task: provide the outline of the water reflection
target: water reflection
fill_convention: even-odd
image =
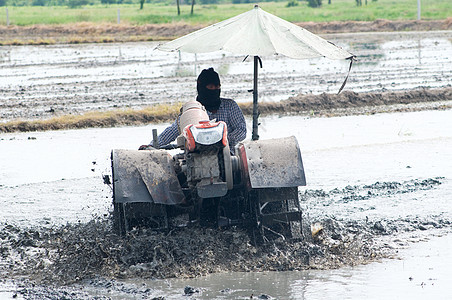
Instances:
[[[421,53],[421,39],[419,36],[418,41],[418,60],[420,66],[422,64]]]
[[[370,66],[377,66],[380,61],[384,59],[384,54],[381,48],[381,43],[376,41],[369,41],[365,42],[361,42],[353,43],[351,47],[355,53],[359,54],[359,64],[364,64]]]

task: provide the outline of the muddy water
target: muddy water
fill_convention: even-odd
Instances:
[[[189,100],[195,96],[195,78],[201,69],[212,66],[221,73],[223,95],[241,101],[251,101],[252,97],[248,90],[252,89],[252,61],[243,57],[220,52],[205,54],[168,53],[155,50],[156,43],[127,43],[117,44],[55,45],[47,46],[4,46],[0,48],[0,117],[2,121],[20,118],[45,118],[61,114],[87,112],[129,107],[137,108],[157,103],[170,103]],[[452,58],[451,31],[432,32],[341,34],[324,36],[329,40],[357,55],[358,59],[354,64],[346,89],[356,92],[411,89],[421,87],[436,88],[450,86],[452,79]],[[263,58],[263,67],[259,71],[259,96],[261,101],[276,101],[300,94],[325,92],[336,93],[347,75],[348,61],[333,61],[322,58],[309,60],[294,60],[278,56]]]
[[[273,117],[263,118],[259,133],[263,139],[279,136],[296,135],[301,146],[308,184],[301,192],[304,196],[302,205],[311,222],[331,218],[347,223],[366,222],[387,232],[380,237],[388,249],[398,249],[403,260],[391,260],[359,267],[325,271],[311,271],[217,274],[190,280],[147,280],[137,279],[107,281],[100,278],[85,281],[80,285],[65,288],[64,292],[74,292],[73,298],[109,297],[117,299],[136,299],[164,296],[168,299],[179,299],[188,285],[197,291],[192,298],[208,299],[215,298],[247,298],[264,294],[277,299],[336,299],[339,293],[349,299],[399,297],[409,295],[415,299],[447,299],[452,295],[446,284],[452,275],[442,262],[450,260],[452,209],[452,152],[452,110],[329,118]],[[164,129],[165,125],[33,133],[1,134],[0,139],[0,222],[24,227],[43,226],[51,227],[64,224],[89,221],[96,216],[106,215],[111,209],[111,190],[102,183],[101,175],[109,173],[109,153],[112,148],[135,148],[150,138],[152,128]],[[7,282],[0,285],[0,295],[11,295],[21,289],[19,284]],[[62,295],[55,287],[32,291],[31,295],[55,295],[54,300]]]
[[[238,273],[216,274],[201,278],[186,280],[172,280],[157,283],[145,282],[148,286],[154,286],[157,290],[153,295],[165,295],[166,299],[180,299],[185,287],[189,286],[199,291],[193,295],[197,299],[248,299],[252,294],[258,299],[280,299],[401,299],[449,299],[452,295],[449,289],[449,281],[450,271],[448,265],[443,263],[452,259],[451,252],[447,250],[452,246],[452,235],[441,238],[434,237],[428,242],[421,242],[404,251],[401,255],[401,260],[387,260],[369,265],[325,271],[312,271],[247,273]]]

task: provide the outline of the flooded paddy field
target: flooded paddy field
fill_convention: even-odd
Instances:
[[[186,230],[163,235],[137,233],[124,241],[112,235],[109,214],[112,209],[110,187],[103,184],[102,175],[110,173],[109,153],[112,148],[134,149],[151,138],[151,128],[163,129],[167,124],[117,128],[2,134],[0,142],[0,182],[2,261],[0,269],[3,278],[10,278],[0,282],[0,295],[10,297],[58,299],[62,297],[77,299],[136,299],[160,297],[177,300],[184,295],[194,299],[249,299],[251,295],[279,299],[318,299],[319,295],[327,299],[337,299],[338,292],[350,299],[370,298],[378,299],[384,296],[408,295],[414,299],[432,298],[445,299],[451,296],[447,283],[452,273],[442,262],[450,260],[452,180],[452,153],[451,110],[324,118],[290,117],[262,117],[261,138],[295,135],[300,142],[308,183],[299,192],[308,231],[311,224],[323,226],[323,233],[316,238],[293,244],[278,242],[264,248],[254,248],[240,230],[222,231]],[[160,258],[166,251],[173,254],[173,260]],[[175,247],[187,251],[186,255],[174,251]]]
[[[0,48],[0,117],[3,122],[18,119],[38,119],[67,114],[77,114],[89,111],[102,111],[120,108],[139,108],[159,103],[173,103],[192,99],[195,95],[195,83],[197,74],[204,68],[213,66],[221,75],[223,96],[242,102],[250,102],[253,96],[247,91],[252,89],[252,60],[243,61],[244,57],[223,53],[200,54],[168,53],[155,50],[157,43],[142,43],[94,44],[35,46],[4,46]],[[452,52],[452,31],[423,32],[361,33],[325,35],[325,38],[356,55],[358,59],[354,64],[345,90],[359,92],[399,91],[420,88],[442,88],[452,86],[452,58],[447,54]],[[262,102],[271,102],[302,94],[337,93],[347,74],[349,61],[333,61],[322,58],[310,60],[294,60],[279,56],[263,57],[263,67],[259,71],[259,97]]]
[[[260,135],[262,139],[295,135],[299,141],[308,184],[298,190],[303,209],[305,241],[292,242],[277,241],[265,247],[254,247],[246,234],[238,229],[227,231],[192,229],[177,230],[167,234],[136,231],[123,240],[111,232],[112,190],[104,184],[102,177],[110,174],[110,150],[119,148],[132,149],[150,141],[152,127],[161,132],[168,124],[151,124],[147,126],[0,134],[0,298],[41,299],[247,299],[337,299],[339,295],[348,299],[371,298],[448,299],[452,297],[448,284],[452,275],[445,262],[450,261],[452,206],[452,109],[430,110],[436,107],[423,106],[422,111],[399,113],[370,113],[363,110],[363,115],[324,118],[300,116],[268,116],[261,118]],[[124,108],[138,108],[152,104],[184,101],[194,97],[196,75],[202,68],[213,66],[221,73],[223,95],[245,103],[251,99],[252,63],[224,53],[197,56],[154,51],[154,43],[33,46],[0,47],[0,121],[39,119],[59,115]],[[423,88],[450,88],[452,80],[451,31],[420,33],[345,34],[326,36],[332,41],[357,55],[346,89],[353,92],[396,91]],[[265,102],[277,101],[303,93],[336,93],[348,71],[348,62],[319,60],[295,61],[280,57],[263,58],[263,67],[260,71],[260,99]],[[312,227],[322,232],[314,237],[310,233]],[[450,108],[451,98],[440,104]],[[247,119],[249,138],[251,131],[251,120]]]

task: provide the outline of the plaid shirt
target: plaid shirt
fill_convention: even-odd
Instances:
[[[228,138],[229,144],[231,151],[234,151],[234,148],[237,143],[245,139],[246,135],[246,123],[242,112],[236,102],[231,99],[221,98],[221,103],[219,109],[214,113],[207,111],[210,120],[216,119],[216,121],[223,121],[226,123],[228,131]],[[159,145],[160,147],[168,144],[174,141],[180,134],[178,126],[179,116],[174,123],[165,129],[158,137]]]

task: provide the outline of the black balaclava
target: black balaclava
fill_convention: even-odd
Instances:
[[[202,71],[198,77],[197,82],[197,93],[198,91],[197,101],[201,103],[208,111],[213,112],[217,111],[221,103],[220,96],[221,89],[215,90],[210,90],[206,88],[207,85],[212,84],[216,85],[216,86],[220,85],[220,81],[219,76],[217,72],[215,72],[213,68],[209,68]]]

